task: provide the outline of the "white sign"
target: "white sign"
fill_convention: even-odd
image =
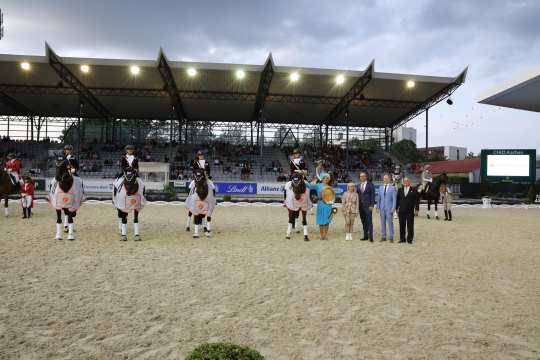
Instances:
[[[257,194],[262,195],[283,195],[285,183],[279,183],[275,182],[277,183],[257,183]]]
[[[116,179],[83,179],[83,185],[85,193],[112,193],[113,189],[113,185]]]
[[[487,176],[520,176],[524,177],[529,176],[530,164],[530,155],[487,155]]]

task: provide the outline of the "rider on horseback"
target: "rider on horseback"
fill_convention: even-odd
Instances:
[[[68,167],[70,171],[73,176],[78,176],[79,164],[74,155],[73,154],[73,146],[67,143],[64,147],[63,152],[63,156],[60,160],[66,160],[68,163]]]
[[[428,187],[433,181],[433,177],[431,172],[430,169],[431,166],[428,164],[427,163],[424,167],[424,171],[423,169],[421,177],[422,183],[422,191],[427,193]]]
[[[139,161],[137,156],[136,155],[136,149],[134,145],[130,144],[125,147],[125,149],[126,153],[123,155],[120,162],[121,166],[122,174],[124,174],[128,168],[129,168],[133,169],[137,174],[139,171]]]
[[[294,174],[299,174],[305,179],[307,175],[307,166],[302,156],[300,149],[296,148],[295,150],[294,148],[292,155],[290,159],[290,176],[291,180]]]
[[[15,153],[10,153],[6,156],[8,160],[5,165],[5,169],[10,176],[13,185],[17,188],[21,185],[22,185],[22,183],[20,175],[21,166],[21,162],[17,157]]]

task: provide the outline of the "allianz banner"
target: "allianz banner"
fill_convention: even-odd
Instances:
[[[260,195],[283,195],[285,183],[257,183],[257,194]]]
[[[257,194],[257,183],[247,182],[215,182],[216,190],[216,194],[223,195],[227,194],[232,195],[236,194],[245,195],[253,195]]]

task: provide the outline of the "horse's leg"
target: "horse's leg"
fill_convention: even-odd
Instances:
[[[431,199],[428,198],[427,201],[427,218],[430,219],[431,205]]]
[[[57,219],[56,224],[56,234],[55,239],[58,240],[62,240],[62,223],[61,210],[56,210]]]
[[[74,215],[73,213],[66,209],[65,210],[65,216],[67,216],[68,222],[68,240],[74,240],[74,220],[73,222]]]
[[[4,200],[4,204],[5,216],[7,217],[9,215],[8,204],[9,198],[8,200],[9,196],[9,192],[5,195]]]
[[[191,211],[188,211],[188,215],[186,223],[186,231],[190,232],[190,227],[192,215]]]
[[[138,218],[139,212],[138,210],[134,210],[134,240],[136,241],[140,241],[141,239],[139,231],[139,223]]]
[[[64,215],[64,232],[66,232],[67,234],[68,230],[68,216],[65,212]]]
[[[193,238],[199,238],[199,226],[201,225],[202,221],[202,216],[200,215],[195,215],[194,218],[194,229]]]
[[[205,234],[208,237],[212,236],[211,235],[211,216],[206,216],[206,219]]]
[[[118,216],[121,220],[120,233],[121,237],[120,240],[123,241],[127,241],[127,236],[126,232],[127,226],[127,213],[124,212],[118,209],[117,208]]]
[[[308,233],[307,218],[306,220],[307,211],[302,210],[302,223],[303,227],[304,241],[309,241]]]
[[[288,209],[288,224],[286,236],[286,239],[290,239],[291,237],[291,233],[294,226],[295,221],[296,217],[296,212],[292,210]]]
[[[435,219],[438,220],[439,220],[438,211],[438,199],[435,199],[434,201],[435,215]]]

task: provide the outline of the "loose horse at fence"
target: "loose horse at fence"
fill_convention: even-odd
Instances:
[[[194,177],[189,186],[190,191],[185,204],[188,211],[188,221],[186,229],[189,231],[189,224],[191,216],[193,216],[194,228],[193,238],[199,238],[199,228],[202,224],[205,217],[206,219],[206,224],[204,228],[205,235],[210,238],[211,234],[211,220],[214,209],[216,205],[215,192],[215,186],[213,182],[205,176],[205,172],[200,169],[196,169],[194,172]]]
[[[113,187],[113,204],[116,208],[119,221],[120,239],[122,241],[127,241],[127,219],[130,212],[133,212],[134,241],[141,241],[139,222],[139,213],[144,206],[145,200],[145,189],[144,184],[141,179],[137,176],[137,172],[132,168],[127,168],[124,172],[122,176],[118,178]]]

